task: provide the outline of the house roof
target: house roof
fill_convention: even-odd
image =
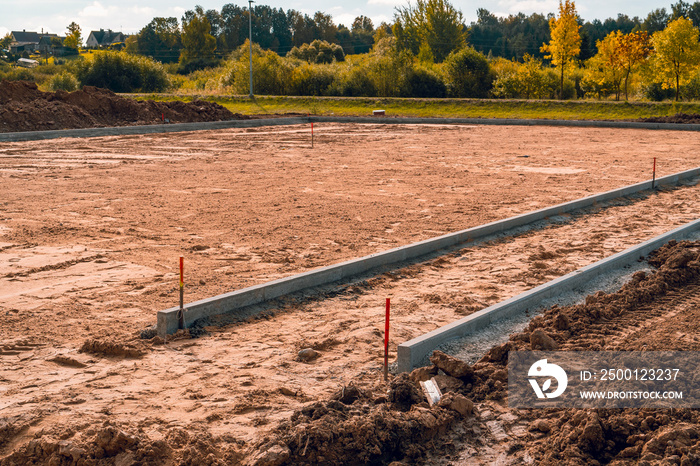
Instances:
[[[98,44],[103,45],[109,45],[115,42],[123,41],[123,35],[121,32],[117,32],[109,30],[104,30],[102,29],[98,31],[91,31],[90,35],[96,40]]]
[[[26,43],[38,43],[40,39],[40,35],[36,32],[16,31],[12,31],[11,33],[13,37],[15,42]]]

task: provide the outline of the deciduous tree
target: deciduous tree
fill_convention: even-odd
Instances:
[[[542,52],[549,53],[544,57],[551,60],[553,65],[560,69],[560,98],[563,98],[564,92],[564,78],[565,70],[580,53],[581,38],[579,32],[580,27],[578,23],[576,8],[573,0],[565,0],[563,4],[560,0],[559,7],[559,16],[549,20],[551,39],[548,44],[544,44],[541,48]]]
[[[399,50],[409,50],[416,56],[419,52],[422,43],[427,44],[436,62],[443,62],[451,52],[464,47],[466,42],[466,34],[461,11],[457,10],[446,0],[417,0],[416,6],[410,5],[403,7],[397,8],[393,32],[396,37]]]
[[[624,63],[624,83],[625,99],[628,100],[628,86],[630,75],[652,52],[652,48],[650,38],[646,31],[640,31],[627,34],[621,37],[619,45],[620,60]]]
[[[675,85],[675,100],[678,101],[680,96],[680,85],[690,78],[691,73],[697,66],[697,62],[700,57],[700,44],[698,40],[699,31],[693,25],[689,19],[681,17],[669,23],[665,30],[654,33],[652,37],[652,42],[656,53],[654,57],[656,75],[664,80],[663,85]]]
[[[81,29],[79,25],[75,22],[71,22],[67,28],[69,32],[64,41],[64,46],[73,49],[78,50],[82,43]]]
[[[213,57],[216,46],[216,39],[210,34],[211,26],[201,6],[196,6],[195,11],[187,11],[182,19],[182,32],[181,37],[183,48],[180,55],[180,63],[186,63],[198,59],[209,59]]]
[[[588,61],[588,76],[598,84],[599,88],[614,92],[615,96],[615,100],[619,102],[624,75],[625,63],[621,54],[621,43],[624,36],[620,31],[609,33],[603,40],[597,42],[598,53]]]

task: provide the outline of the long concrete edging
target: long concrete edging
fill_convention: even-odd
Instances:
[[[699,219],[604,259],[563,276],[509,299],[496,304],[399,345],[397,362],[399,372],[408,372],[421,362],[435,348],[449,341],[478,331],[497,321],[506,319],[529,309],[536,308],[544,300],[572,290],[604,273],[635,263],[639,259],[673,239],[679,240],[700,229],[700,219]]]
[[[378,124],[433,124],[448,125],[547,126],[601,128],[634,129],[686,131],[700,131],[700,124],[683,124],[588,120],[550,120],[528,119],[454,118],[371,117],[313,116],[309,117],[288,117],[189,123],[163,124],[114,127],[0,133],[0,142],[13,142],[52,139],[70,137],[93,137],[178,132],[271,126],[297,125],[313,122]]]
[[[443,249],[498,233],[598,203],[628,195],[651,188],[651,180],[635,184],[498,221],[429,239],[374,254],[242,289],[190,303],[186,305],[186,322],[191,323],[199,319],[227,313],[244,307],[261,303],[310,288],[325,285],[367,272],[381,266],[386,266],[417,258]],[[157,312],[157,333],[163,337],[178,330],[178,306]],[[700,176],[700,167],[656,179],[656,186],[674,185],[682,180]]]

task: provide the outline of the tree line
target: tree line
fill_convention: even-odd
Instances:
[[[619,15],[617,19],[583,23],[572,0],[561,0],[557,14],[497,18],[484,9],[471,27],[464,26],[462,14],[446,0],[419,0],[397,9],[393,24],[381,24],[376,28],[364,15],[356,18],[350,29],[334,25],[330,17],[321,13],[311,16],[258,5],[253,11],[259,34],[254,36],[254,90],[258,94],[362,96],[540,98],[646,98],[654,100],[669,98],[700,99],[698,24],[700,20],[700,3],[675,3],[668,14],[664,8],[652,11],[645,20]],[[245,33],[248,17],[246,9],[226,4],[221,12],[196,7],[183,15],[181,28],[176,18],[155,18],[127,43],[125,57],[146,57],[154,63],[149,79],[133,79],[114,84],[112,78],[104,77],[106,85],[117,85],[122,92],[138,89],[152,91],[183,88],[247,94],[249,69],[248,48]],[[88,78],[93,83],[104,74],[137,76],[149,67],[148,62],[102,58],[69,70],[83,85]],[[356,53],[360,47],[344,47],[338,42],[343,30],[362,43],[363,53]],[[479,34],[515,38],[510,41],[478,40]],[[120,66],[130,66],[133,70],[120,72]],[[486,50],[485,44],[504,46]],[[62,82],[73,83],[67,75]],[[177,70],[184,78],[172,75]]]
[[[488,56],[523,61],[526,55],[542,59],[545,55],[540,46],[550,40],[549,22],[555,14],[520,14],[498,17],[484,8],[477,9],[477,20],[468,25],[464,23],[461,12],[457,10],[446,0],[420,0],[397,8],[393,25],[383,23],[376,28],[371,19],[365,16],[357,16],[351,25],[336,25],[331,16],[320,11],[311,16],[292,9],[286,10],[258,4],[251,9],[253,43],[284,56],[294,49],[316,41],[323,41],[340,46],[346,55],[367,53],[374,44],[374,36],[378,28],[385,29],[398,38],[400,48],[410,49],[417,56],[421,51],[440,63],[454,49],[467,45]],[[132,53],[148,56],[164,63],[180,62],[183,51],[190,60],[200,60],[203,67],[225,57],[248,39],[248,8],[226,3],[220,10],[205,10],[199,6],[184,13],[180,23],[176,17],[156,17],[127,41],[127,50]],[[669,8],[654,9],[644,18],[622,14],[603,20],[584,21],[577,16],[581,39],[579,59],[586,60],[598,54],[598,42],[613,32],[645,32],[650,35],[664,29],[669,22],[682,17],[691,20],[696,27],[700,26],[700,2],[690,3],[680,0]],[[182,40],[194,34],[210,36],[189,47]]]

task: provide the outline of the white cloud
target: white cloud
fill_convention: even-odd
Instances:
[[[118,7],[106,7],[96,1],[90,5],[82,9],[78,14],[79,18],[103,18],[108,17],[112,14],[118,11]]]
[[[368,0],[367,4],[370,5],[378,5],[389,6],[394,7],[402,5],[406,3],[406,0]]]
[[[559,3],[557,0],[499,0],[498,3],[499,10],[504,11],[508,14],[514,14],[523,13],[528,15],[534,13],[558,13]]]
[[[10,30],[4,27],[0,27],[0,38],[4,37],[5,36],[9,33],[10,33]]]

